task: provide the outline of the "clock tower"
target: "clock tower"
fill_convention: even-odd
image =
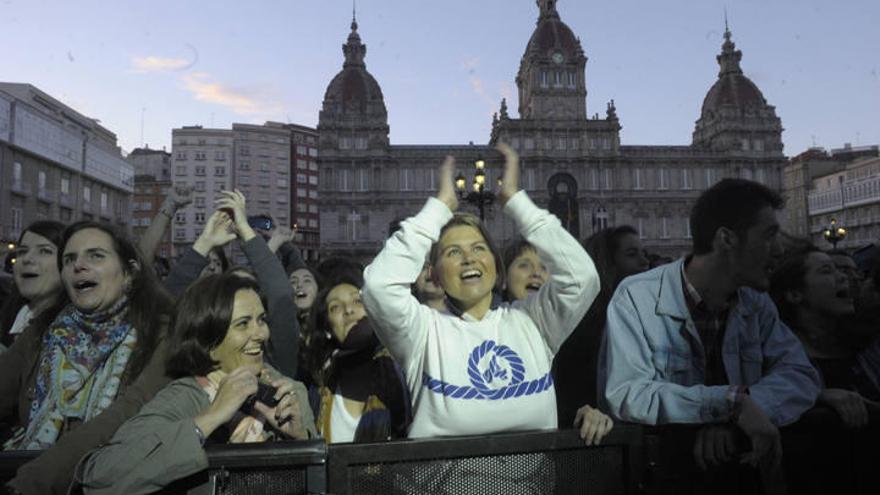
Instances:
[[[527,45],[516,80],[519,91],[519,112],[522,119],[586,120],[586,100],[585,67],[587,60],[579,40],[561,19],[556,8],[556,0],[537,0],[539,15],[536,28]]]

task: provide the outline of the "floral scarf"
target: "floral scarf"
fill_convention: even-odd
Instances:
[[[67,306],[55,319],[43,338],[35,385],[34,398],[31,404],[27,426],[17,428],[12,437],[3,446],[4,450],[43,450],[54,444],[69,420],[89,421],[107,408],[116,398],[122,378],[136,341],[136,331],[126,320],[128,300],[124,297],[103,313],[83,314],[72,305]]]

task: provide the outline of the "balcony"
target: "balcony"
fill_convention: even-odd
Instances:
[[[13,181],[11,187],[11,192],[23,196],[29,196],[31,193],[31,188],[30,184],[25,183],[21,181]]]

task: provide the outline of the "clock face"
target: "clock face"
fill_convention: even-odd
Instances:
[[[552,60],[557,64],[561,64],[564,60],[562,53],[557,51],[552,54]]]

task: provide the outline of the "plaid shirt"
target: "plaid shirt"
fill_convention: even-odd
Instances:
[[[711,311],[696,289],[687,278],[685,271],[686,263],[682,263],[681,275],[685,298],[688,309],[704,349],[705,385],[728,385],[729,381],[724,366],[722,354],[722,344],[724,339],[726,324],[731,307],[735,306],[735,298],[728,302],[721,311]]]

